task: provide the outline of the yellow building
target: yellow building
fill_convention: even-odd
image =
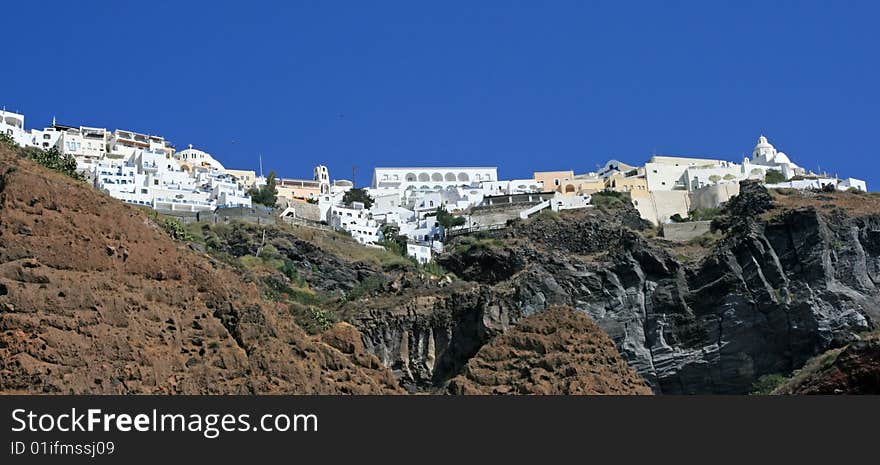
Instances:
[[[613,191],[622,192],[629,192],[648,191],[648,185],[646,177],[643,175],[626,177],[623,173],[618,172],[610,176],[605,179],[605,188]]]
[[[561,191],[561,187],[567,182],[570,182],[574,177],[574,172],[570,170],[568,171],[558,171],[536,172],[534,174],[535,181],[543,183],[543,187],[545,191]]]
[[[605,180],[594,176],[584,175],[576,175],[572,183],[575,189],[575,192],[583,194],[590,194],[601,191],[605,189]],[[564,188],[569,189],[568,183]]]
[[[299,199],[302,200],[317,200],[321,194],[321,182],[312,180],[290,179],[279,179],[276,188],[278,197],[282,197],[291,200]]]

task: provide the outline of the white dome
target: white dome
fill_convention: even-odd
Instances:
[[[757,145],[756,143],[755,149],[764,148],[773,148],[773,146],[769,143],[767,138],[765,136],[761,135],[758,140]]]
[[[777,152],[773,160],[775,162],[781,164],[790,164],[791,162],[789,158],[785,153],[781,152]]]

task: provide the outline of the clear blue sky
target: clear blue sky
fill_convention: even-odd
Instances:
[[[163,135],[182,148],[191,143],[216,155],[227,167],[257,168],[257,153],[263,153],[264,167],[287,177],[310,177],[314,164],[328,164],[333,178],[351,178],[351,165],[358,165],[358,185],[369,183],[374,166],[425,165],[499,165],[502,178],[529,177],[534,170],[571,169],[585,173],[611,157],[642,164],[653,153],[742,159],[762,133],[800,165],[867,179],[871,190],[880,189],[880,166],[875,159],[877,131],[880,126],[880,2],[733,2],[443,1],[318,1],[264,2],[231,2],[13,1],[3,3],[3,69],[0,75],[0,105],[26,113],[27,127],[48,126],[54,114],[64,124],[120,128]]]

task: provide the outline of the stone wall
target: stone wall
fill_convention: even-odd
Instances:
[[[723,184],[713,185],[698,189],[691,192],[691,209],[704,208],[716,208],[721,204],[728,201],[732,197],[739,194],[740,190],[740,183],[725,183]]]
[[[490,207],[478,207],[473,209],[470,215],[470,226],[486,226],[491,225],[506,224],[508,220],[518,219],[520,211],[524,210],[535,204],[528,203],[517,203],[513,204],[494,205]]]
[[[227,223],[233,221],[239,221],[260,224],[275,224],[277,221],[277,216],[274,209],[270,209],[262,207],[234,207],[230,208],[217,208],[214,212],[209,211],[195,212],[157,210],[157,212],[165,216],[173,217],[186,224],[198,222],[223,223]]]
[[[685,242],[711,231],[711,221],[693,221],[695,222],[671,223],[663,224],[663,237],[668,240],[678,242]]]
[[[679,190],[665,191],[632,191],[631,194],[634,205],[639,212],[642,218],[647,220],[656,225],[662,224],[668,221],[673,215],[678,214],[683,218],[687,217],[689,212],[699,208],[716,208],[722,203],[727,201],[732,197],[739,194],[740,188],[738,183],[726,183],[706,187],[692,191]]]
[[[685,218],[691,209],[690,192],[683,190],[676,190],[674,191],[657,191],[653,192],[637,191],[632,191],[631,194],[634,205],[639,212],[642,218],[647,220],[656,225],[664,223],[677,213]]]
[[[310,221],[319,222],[326,219],[321,217],[319,205],[305,202],[290,202],[289,207],[294,209],[295,218]]]

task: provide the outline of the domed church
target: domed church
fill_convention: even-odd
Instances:
[[[786,154],[782,152],[778,152],[773,145],[769,143],[767,138],[762,134],[753,150],[751,164],[758,165],[774,168],[782,172],[786,179],[791,179],[793,176],[805,174],[805,170],[792,162]]]

